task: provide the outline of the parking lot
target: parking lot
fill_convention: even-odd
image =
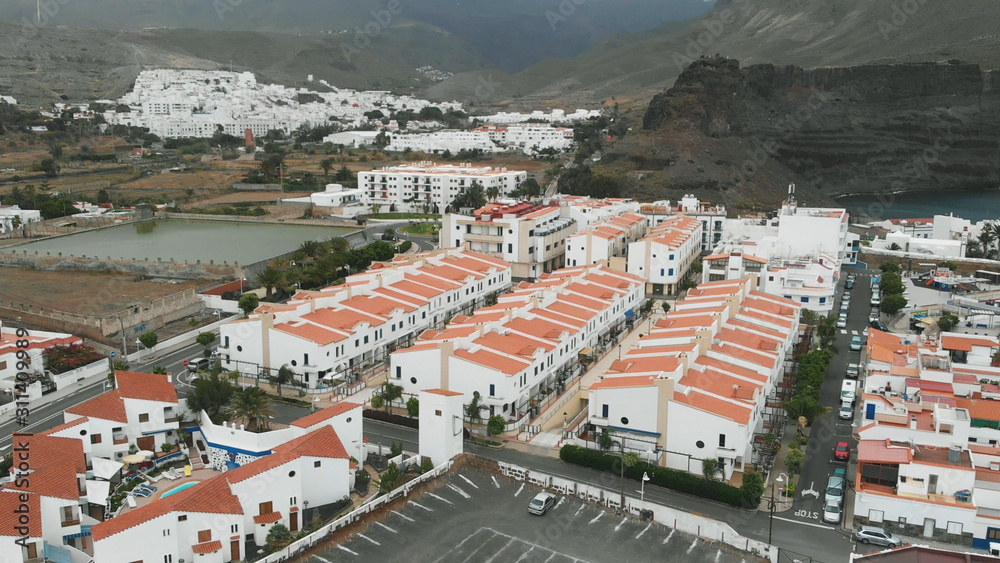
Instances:
[[[411,496],[408,501],[381,521],[369,521],[364,528],[344,543],[322,545],[299,561],[326,562],[401,560],[445,563],[512,562],[530,563],[684,561],[747,562],[763,560],[716,543],[711,543],[657,524],[619,516],[571,497],[560,497],[545,516],[532,516],[527,513],[527,505],[539,489],[483,471],[467,470],[439,479],[435,490]]]

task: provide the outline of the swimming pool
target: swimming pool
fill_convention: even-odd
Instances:
[[[196,485],[201,481],[191,481],[186,483],[185,483],[178,486],[163,493],[160,499],[165,498],[179,492]]]

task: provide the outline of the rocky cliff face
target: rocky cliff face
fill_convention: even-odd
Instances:
[[[707,58],[696,61],[683,71],[674,86],[653,98],[644,116],[642,140],[623,143],[608,155],[619,166],[642,168],[646,182],[638,191],[669,191],[675,185],[724,193],[712,199],[732,200],[747,196],[762,203],[779,198],[786,186],[764,186],[760,172],[770,171],[815,191],[813,197],[821,201],[847,194],[891,191],[976,189],[1000,187],[1000,71],[985,71],[977,65],[957,62],[804,69],[793,66],[754,65],[743,68],[733,59]],[[740,147],[731,158],[719,158],[718,154],[735,145]],[[649,168],[667,164],[660,175]]]

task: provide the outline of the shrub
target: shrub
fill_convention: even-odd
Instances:
[[[803,466],[805,459],[805,454],[799,449],[793,449],[788,452],[785,462],[790,472],[797,473]]]
[[[83,366],[105,358],[102,354],[92,347],[84,344],[72,344],[65,346],[54,346],[47,349],[43,352],[43,355],[49,370],[56,374],[71,370]]]
[[[419,428],[419,419],[383,412],[385,411],[370,409],[363,409],[363,417],[408,427],[411,428]]]
[[[744,497],[740,489],[719,481],[708,481],[701,476],[681,471],[651,465],[645,462],[640,462],[625,469],[625,477],[640,482],[644,473],[648,475],[652,484],[677,491],[735,506],[745,506]],[[592,468],[597,470],[617,472],[621,469],[619,456],[588,449],[573,445],[567,445],[560,449],[560,459],[565,462]]]
[[[397,250],[401,253],[407,252],[412,246],[412,242],[408,240],[400,244]]]
[[[432,460],[428,457],[423,457],[421,465],[421,473],[426,473],[434,470],[434,466]]]

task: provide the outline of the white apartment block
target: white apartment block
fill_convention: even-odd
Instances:
[[[378,110],[387,115],[396,109],[419,110],[433,105],[443,111],[462,108],[457,102],[435,103],[407,96],[397,96],[385,91],[358,91],[334,88],[329,92],[318,92],[275,85],[258,84],[252,72],[241,72],[158,69],[142,71],[137,77],[133,90],[118,100],[116,104],[129,106],[129,112],[107,111],[104,116],[109,124],[148,127],[152,133],[162,137],[210,137],[221,127],[226,134],[242,137],[248,128],[257,136],[265,135],[270,129],[290,133],[302,125],[315,126],[336,122],[346,127],[357,127],[368,123],[365,113]],[[300,102],[300,95],[307,95],[308,101]]]
[[[599,117],[601,116],[601,110],[589,110],[579,109],[567,114],[565,110],[555,109],[548,113],[538,110],[529,113],[507,112],[501,112],[486,116],[471,116],[467,119],[472,123],[477,122],[499,124],[513,124],[535,122],[560,123],[573,123]]]
[[[402,386],[405,393],[414,394],[430,389],[444,389],[464,394],[464,404],[478,396],[489,415],[501,415],[510,422],[532,415],[531,408],[544,399],[562,391],[567,381],[581,374],[580,354],[591,355],[589,350],[607,343],[621,328],[644,300],[642,280],[620,271],[601,266],[563,269],[541,276],[536,283],[522,283],[512,292],[501,297],[496,305],[479,309],[474,315],[457,317],[444,330],[424,332],[414,346],[394,352],[391,358],[390,381]]]
[[[577,222],[581,231],[596,224],[606,222],[615,217],[629,213],[638,213],[641,204],[629,198],[614,198],[594,199],[587,196],[581,196],[562,194],[557,194],[547,200],[549,205],[556,205],[562,208],[562,215]]]
[[[518,279],[532,279],[544,273],[551,272],[565,266],[566,238],[576,232],[577,225],[574,219],[565,217],[561,208],[528,202],[519,202],[513,204],[491,203],[476,211],[474,215],[447,214],[443,218],[439,238],[440,248],[465,247],[473,251],[495,257],[511,264],[513,278]]]
[[[648,459],[651,450],[658,465],[699,473],[702,459],[717,459],[726,480],[736,471],[743,471],[754,459],[754,435],[763,431],[768,397],[773,397],[776,385],[783,379],[785,359],[791,355],[798,338],[798,304],[753,290],[751,279],[703,284],[694,289],[644,337],[588,389],[589,423],[583,427],[593,438],[605,428],[612,429],[628,448]]]
[[[454,153],[464,150],[478,150],[488,153],[518,151],[532,155],[549,148],[561,152],[571,150],[574,145],[574,133],[572,129],[525,125],[497,126],[491,125],[469,130],[450,130],[422,133],[412,133],[398,132],[391,135],[391,140],[386,149],[392,151],[420,151],[433,154],[440,154],[446,151]]]
[[[362,200],[366,205],[388,211],[393,210],[401,212],[431,210],[436,213],[442,212],[451,205],[455,197],[476,183],[485,189],[496,188],[501,196],[507,195],[527,179],[527,173],[523,171],[510,171],[505,168],[475,167],[468,163],[456,165],[435,163],[430,161],[424,161],[358,173],[358,186],[362,193]]]
[[[15,205],[0,205],[0,235],[17,230],[20,226],[42,221],[40,211],[34,210],[24,210]]]
[[[257,547],[264,546],[270,530],[280,522],[296,535],[307,525],[306,510],[332,504],[348,496],[354,473],[350,453],[343,441],[360,437],[360,405],[347,404],[320,411],[297,421],[286,429],[256,434],[233,428],[222,430],[211,423],[203,412],[198,439],[214,439],[231,449],[250,444],[265,450],[260,457],[242,458],[228,470],[188,488],[134,509],[92,527],[94,560],[109,563],[127,563],[137,561],[209,561],[224,562],[245,560],[248,539]],[[348,436],[341,435],[336,426],[350,423],[356,417],[357,431]]]
[[[272,374],[282,366],[290,367],[300,385],[314,391],[333,380],[350,378],[361,369],[384,360],[394,349],[407,345],[424,330],[441,325],[458,312],[470,312],[490,295],[505,291],[511,284],[511,266],[500,260],[463,249],[450,249],[417,254],[399,255],[391,262],[375,264],[366,272],[349,276],[345,284],[314,291],[301,291],[285,305],[262,305],[247,318],[224,324],[220,328],[222,364],[226,370],[237,370],[251,376]]]
[[[681,215],[693,217],[702,222],[701,245],[701,252],[710,252],[721,239],[724,229],[727,213],[724,206],[699,201],[693,194],[686,194],[673,206],[669,200],[664,200],[651,203],[642,204],[638,211],[648,217],[650,226],[655,226],[665,220]]]
[[[314,214],[325,214],[345,218],[351,218],[365,213],[370,209],[362,203],[362,190],[347,188],[340,184],[333,183],[325,185],[325,191],[312,193],[309,197],[289,198],[284,198],[278,201],[285,203],[292,203],[309,204],[314,206]]]
[[[624,270],[629,245],[646,236],[648,222],[646,216],[634,213],[626,213],[594,225],[567,238],[566,243],[566,266],[580,266],[609,261],[615,258],[622,258],[620,267]]]
[[[702,224],[697,218],[686,216],[678,216],[664,220],[655,226],[646,237],[628,245],[627,272],[647,280],[646,292],[656,295],[674,294],[678,292],[680,283],[684,280],[691,266],[700,255]]]
[[[83,343],[83,339],[66,333],[47,332],[32,330],[26,336],[18,336],[16,327],[4,327],[0,320],[0,388],[12,390],[20,383],[26,388],[18,390],[27,396],[28,400],[34,400],[42,396],[42,383],[39,379],[32,383],[18,382],[16,376],[18,372],[25,371],[32,375],[42,375],[45,370],[44,361],[44,353],[46,349],[57,346],[65,346]],[[27,341],[28,347],[17,347],[17,341]],[[26,366],[19,370],[19,362],[23,362]],[[19,352],[22,357],[18,357]]]

